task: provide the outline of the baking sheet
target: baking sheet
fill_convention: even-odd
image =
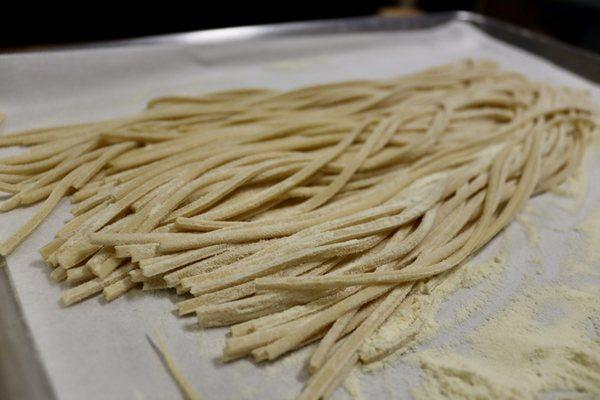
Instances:
[[[116,117],[139,111],[149,98],[165,94],[193,94],[236,87],[264,86],[282,89],[323,82],[359,78],[385,78],[468,57],[493,59],[536,80],[588,89],[598,98],[599,88],[532,55],[492,39],[466,23],[455,22],[423,31],[375,33],[272,39],[240,44],[202,45],[164,45],[0,56],[0,108],[7,116],[3,131]],[[7,259],[9,272],[40,355],[59,399],[129,399],[141,396],[146,399],[176,398],[181,395],[148,342],[148,336],[160,331],[181,368],[206,399],[290,399],[299,392],[306,377],[301,366],[309,352],[297,352],[276,363],[257,366],[245,359],[225,366],[217,361],[226,335],[223,329],[200,331],[194,325],[194,319],[179,319],[174,314],[176,296],[168,292],[143,293],[134,291],[109,304],[96,297],[74,307],[63,308],[57,300],[64,287],[49,280],[49,271],[36,252],[68,218],[68,202],[64,201],[56,212],[18,249]],[[533,248],[525,245],[525,234],[516,223],[508,228],[508,235],[515,238],[508,267],[488,305],[462,325],[452,326],[433,340],[433,345],[459,339],[463,333],[474,328],[518,293]],[[371,398],[408,398],[412,387],[418,383],[419,370],[399,359],[386,373],[369,375],[360,379],[362,391]],[[533,200],[534,207],[553,216],[548,222],[557,227],[569,227],[581,220],[600,200],[600,189],[591,184],[581,210],[574,215],[557,209],[555,195],[542,195]],[[563,244],[574,239],[569,232],[542,230],[540,246],[544,272],[535,278],[541,281],[553,279],[568,248]],[[32,212],[31,208],[0,215],[0,239],[6,238]],[[469,300],[469,293],[458,293],[441,310],[439,319],[451,319],[453,310]],[[598,182],[598,169],[589,165],[591,182]],[[499,245],[496,241],[478,257],[484,258]],[[335,398],[349,398],[340,389]],[[0,156],[15,150],[0,149]]]

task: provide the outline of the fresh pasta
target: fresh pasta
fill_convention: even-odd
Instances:
[[[195,313],[201,327],[229,326],[231,330],[223,352],[224,362],[248,356],[257,362],[272,360],[315,341],[320,342],[307,364],[311,377],[298,399],[328,398],[356,364],[380,359],[404,344],[403,340],[365,358],[360,356],[361,345],[428,279],[444,279],[446,271],[459,267],[514,219],[532,195],[556,188],[580,166],[588,140],[598,126],[598,109],[583,92],[535,83],[516,73],[501,71],[494,62],[467,60],[395,78],[331,83],[290,90],[240,89],[197,96],[170,96],[152,100],[141,114],[112,120],[11,133],[0,136],[0,146],[28,146],[29,151],[0,160],[0,190],[8,196],[0,205],[2,211],[41,201],[35,215],[0,245],[0,254],[9,255],[52,211],[63,197],[71,198],[73,217],[39,253],[51,268],[51,278],[74,285],[62,295],[63,304],[71,305],[101,292],[109,302],[137,287],[147,290],[174,290],[183,297],[178,306],[180,315]],[[168,364],[189,397],[197,396],[162,349]]]

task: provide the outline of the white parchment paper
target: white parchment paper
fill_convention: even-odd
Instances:
[[[536,80],[590,89],[598,98],[597,87],[539,58],[494,40],[467,24],[452,23],[433,29],[410,32],[355,34],[274,39],[241,44],[134,47],[0,56],[0,108],[8,117],[1,131],[5,132],[32,127],[79,122],[126,115],[141,110],[149,98],[166,94],[191,94],[236,87],[274,87],[283,89],[329,81],[359,78],[385,78],[468,57],[497,60],[503,67],[519,71]],[[218,361],[226,330],[199,331],[194,325],[194,319],[180,319],[174,313],[176,296],[170,293],[133,291],[109,304],[96,297],[74,307],[63,308],[57,300],[64,287],[49,280],[49,270],[36,252],[68,218],[68,204],[65,200],[51,217],[8,258],[9,273],[52,384],[60,399],[164,399],[177,398],[181,395],[146,338],[157,329],[161,332],[174,357],[205,399],[290,399],[299,392],[306,377],[301,366],[309,352],[298,352],[274,364],[257,366],[246,360],[224,365]],[[443,332],[433,343],[444,343],[475,327],[517,293],[531,252],[522,229],[513,223],[507,232],[516,237],[506,273],[490,303],[465,323]],[[368,398],[406,398],[412,385],[418,384],[419,370],[400,361],[384,373],[362,376],[361,385]],[[541,212],[551,210],[546,223],[567,228],[581,220],[600,198],[597,169],[589,166],[591,184],[580,212],[572,214],[556,209],[553,195],[542,195],[532,201]],[[574,239],[556,230],[542,230],[539,250],[543,259],[543,271],[536,279],[551,280],[558,267],[558,260],[569,251],[565,243]],[[0,240],[8,237],[32,212],[31,208],[0,215]],[[457,293],[443,308],[440,315],[442,319],[470,298],[468,293]],[[10,154],[14,149],[0,149],[0,155]],[[349,395],[340,390],[335,397],[342,399]]]

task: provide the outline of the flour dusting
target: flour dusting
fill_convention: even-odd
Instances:
[[[575,229],[582,235],[576,242],[582,245],[584,252],[578,252],[579,258],[572,256],[562,262],[560,273],[556,280],[537,286],[530,284],[523,288],[522,294],[513,300],[499,313],[490,318],[487,322],[467,335],[462,342],[463,346],[446,346],[421,350],[406,357],[421,368],[423,378],[420,386],[412,390],[413,396],[418,399],[445,397],[460,399],[494,398],[499,399],[536,399],[545,393],[561,393],[566,399],[581,395],[585,398],[598,398],[600,394],[600,285],[589,283],[589,279],[573,280],[573,276],[584,274],[588,276],[597,270],[600,259],[600,209],[591,212]]]
[[[600,314],[600,305],[597,300],[600,293],[598,286],[578,290],[559,285],[550,285],[540,289],[529,291],[518,298],[490,321],[467,336],[467,341],[471,342],[471,349],[459,352],[450,347],[425,350],[410,356],[425,371],[421,387],[413,389],[413,395],[418,399],[445,397],[465,399],[489,398],[504,399],[536,399],[542,393],[554,390],[565,390],[572,394],[586,394],[592,396],[600,396],[600,342],[597,332]],[[553,318],[538,318],[549,309],[558,314]],[[590,323],[595,327],[595,332],[590,332]],[[557,298],[561,309],[557,312]]]
[[[570,250],[565,258],[560,261],[557,276],[543,283],[524,276],[519,294],[476,328],[462,336],[460,340],[437,346],[417,346],[431,341],[445,326],[437,317],[442,304],[461,289],[475,287],[484,282],[492,282],[500,278],[507,265],[508,245],[506,238],[497,254],[482,262],[471,262],[460,268],[416,286],[407,299],[361,349],[360,354],[362,363],[378,361],[365,367],[370,370],[390,365],[399,358],[420,368],[422,381],[410,390],[415,399],[443,398],[464,399],[537,399],[548,395],[552,398],[600,398],[600,285],[590,281],[588,277],[598,276],[600,257],[600,209],[595,209],[570,231],[570,240],[565,240],[565,244]],[[476,296],[456,312],[453,323],[462,323],[488,303],[492,292],[480,289]],[[521,219],[525,235],[531,243],[539,243],[538,225],[527,219]],[[527,262],[543,265],[544,261],[540,255],[530,255]]]

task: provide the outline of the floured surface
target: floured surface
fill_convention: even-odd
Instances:
[[[281,89],[334,80],[390,77],[467,57],[492,59],[535,80],[591,89],[598,99],[597,88],[530,55],[490,39],[467,25],[455,23],[435,29],[417,32],[348,35],[272,40],[243,45],[134,48],[9,56],[0,57],[0,109],[8,116],[2,131],[120,116],[140,110],[149,98],[164,94],[191,94],[235,87],[275,87]],[[173,314],[175,295],[159,292],[154,295],[135,291],[107,305],[97,297],[71,308],[62,308],[57,301],[62,286],[52,283],[37,251],[68,217],[66,202],[8,259],[9,270],[39,351],[60,399],[128,399],[142,397],[146,399],[177,398],[180,394],[146,338],[158,329],[181,368],[205,399],[294,398],[307,377],[301,366],[308,355],[306,351],[295,353],[273,364],[258,367],[245,360],[223,366],[217,360],[224,341],[225,330],[198,331],[192,319],[180,319]],[[581,197],[581,210],[571,213],[575,200],[548,194],[536,197],[530,204],[536,215],[525,216],[539,235],[539,245],[528,241],[532,234],[515,222],[507,230],[506,244],[500,236],[472,262],[474,266],[491,258],[505,247],[506,259],[477,282],[460,289],[438,306],[429,336],[419,348],[432,348],[452,344],[467,352],[471,350],[461,342],[490,316],[498,314],[532,285],[541,287],[560,278],[562,271],[580,266],[580,273],[568,275],[569,285],[598,285],[597,268],[582,268],[588,261],[567,262],[586,252],[579,244],[584,234],[576,230],[600,202],[600,189],[591,183],[598,182],[598,157],[588,160],[587,194]],[[419,364],[409,357],[392,357],[387,370],[357,375],[334,398],[405,398],[421,388]],[[31,210],[24,209],[0,216],[2,239],[7,237]]]
[[[599,289],[600,207],[597,190],[581,193],[588,185],[584,184],[585,175],[580,175],[580,181],[570,183],[576,190],[567,189],[571,199],[561,199],[560,204],[548,204],[542,196],[534,199],[518,223],[514,223],[482,254],[463,268],[453,272],[437,287],[432,290],[433,296],[416,298],[418,315],[426,322],[418,335],[405,347],[405,351],[368,368],[376,371],[381,367],[395,369],[399,359],[422,370],[420,383],[411,387],[410,394],[419,399],[446,397],[461,399],[493,398],[504,399],[514,398],[537,399],[540,395],[591,398],[600,397],[600,312]],[[416,313],[411,310],[403,315],[397,314],[373,337],[364,350],[394,342],[405,335],[402,329]],[[580,196],[586,199],[578,215],[565,215],[564,205],[579,201]],[[600,163],[600,154],[593,152],[588,159],[588,166]],[[518,244],[529,242],[529,247],[517,248]],[[561,239],[563,246],[549,247]]]

